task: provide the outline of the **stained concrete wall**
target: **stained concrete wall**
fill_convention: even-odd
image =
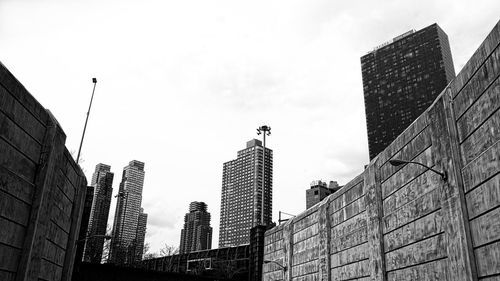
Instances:
[[[41,280],[70,280],[74,256],[76,237],[80,223],[82,206],[85,193],[86,180],[82,172],[73,160],[64,145],[66,136],[54,117],[35,100],[21,84],[4,66],[0,64],[0,281]]]
[[[447,87],[430,107],[390,145],[372,161],[364,172],[328,198],[289,221],[266,232],[264,260],[272,260],[284,266],[285,270],[274,263],[263,264],[263,280],[500,280],[500,81],[500,22],[495,27],[459,74]],[[438,175],[418,165],[394,167],[389,164],[390,159],[398,159],[416,161],[447,173],[448,179],[444,180]]]

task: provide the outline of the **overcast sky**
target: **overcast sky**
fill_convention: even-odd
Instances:
[[[84,161],[82,165],[89,182],[96,163],[110,164],[115,175],[113,194],[117,193],[123,167],[132,159],[144,161],[146,173],[142,205],[149,214],[146,240],[155,252],[165,243],[178,246],[184,216],[191,201],[205,201],[212,216],[213,248],[218,246],[222,164],[235,158],[238,150],[245,148],[246,141],[257,137],[254,129],[263,124],[272,126],[272,134],[267,143],[274,152],[273,216],[276,221],[279,210],[296,215],[305,209],[305,191],[313,179],[336,180],[342,185],[359,174],[369,161],[360,65],[360,57],[378,45],[411,29],[418,30],[437,22],[449,36],[455,68],[457,73],[500,18],[500,0],[459,1],[410,1],[394,0],[374,1],[294,0],[272,1],[201,1],[59,0],[0,0],[0,60],[24,85],[39,102],[53,113],[67,134],[67,148],[77,152],[92,88],[91,77],[97,77],[98,83],[82,153]],[[111,226],[115,210],[114,197],[109,220]]]

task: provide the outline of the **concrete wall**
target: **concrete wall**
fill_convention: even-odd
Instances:
[[[75,247],[85,190],[86,180],[82,172],[72,159],[64,145],[66,136],[54,117],[38,103],[5,67],[0,64],[0,280],[5,281],[18,280],[70,280]]]
[[[289,221],[266,232],[264,258],[286,266],[285,270],[273,263],[264,264],[262,280],[500,280],[500,79],[500,22],[495,27],[463,69],[429,108],[390,145],[372,161],[364,172],[328,198]],[[448,178],[445,182],[440,176],[418,165],[394,167],[389,164],[390,159],[398,159],[416,161],[447,173]]]

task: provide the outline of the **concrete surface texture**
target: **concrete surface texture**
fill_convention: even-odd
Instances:
[[[36,101],[13,75],[0,62],[0,281],[47,280],[70,280],[75,252],[76,237],[79,230],[83,200],[85,196],[86,180],[81,170],[75,163],[65,146],[65,135],[57,121],[47,110]]]
[[[298,280],[302,281],[323,280],[500,280],[500,79],[500,23],[497,24],[455,79],[445,89],[430,107],[391,144],[370,163],[364,172],[335,193],[293,219],[266,232],[265,239],[264,260],[275,261],[263,265],[263,280]],[[437,174],[421,166],[411,164],[395,167],[389,164],[390,159],[396,159],[419,162],[447,174],[446,181]]]

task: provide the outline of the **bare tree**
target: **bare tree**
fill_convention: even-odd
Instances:
[[[165,243],[163,247],[160,250],[160,255],[161,257],[174,255],[179,253],[179,248],[169,244]]]
[[[158,254],[154,252],[150,252],[150,245],[149,243],[145,243],[143,249],[143,260],[151,259],[154,258],[158,257]]]

